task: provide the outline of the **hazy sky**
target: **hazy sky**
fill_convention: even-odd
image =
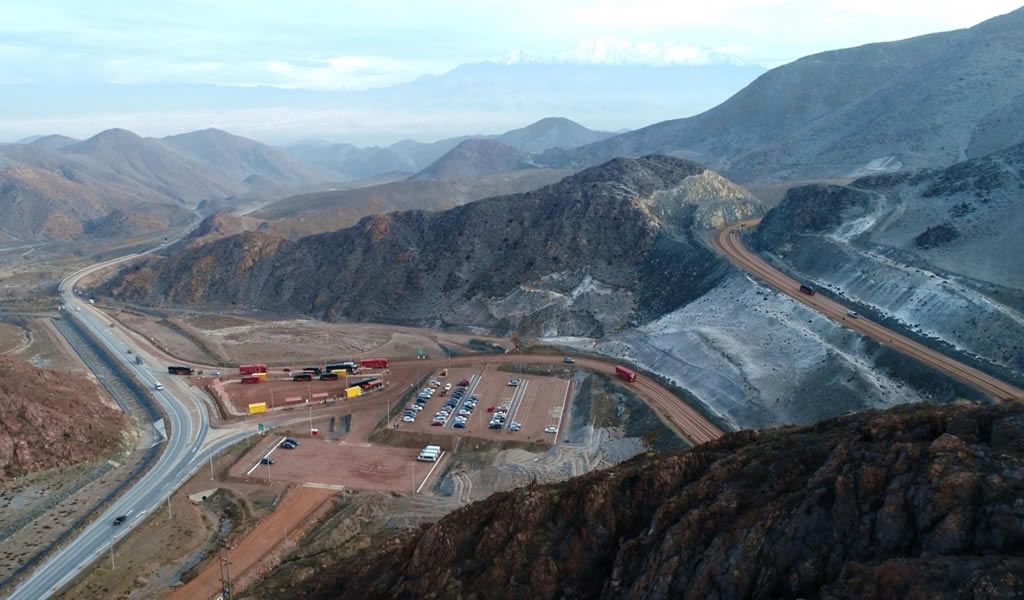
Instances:
[[[0,0],[0,84],[102,82],[145,83],[209,83],[227,85],[272,85],[285,87],[362,89],[406,81],[424,73],[441,73],[460,63],[499,59],[521,49],[541,54],[559,55],[585,39],[609,35],[633,41],[700,45],[770,67],[819,51],[964,27],[1017,8],[1016,0],[857,0],[715,0],[710,2],[635,0],[628,1],[526,0],[495,2],[484,0],[374,1],[137,0]]]

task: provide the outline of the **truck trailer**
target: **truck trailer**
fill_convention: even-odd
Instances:
[[[190,367],[184,366],[168,366],[168,373],[174,375],[192,375],[194,370]]]
[[[240,383],[245,384],[257,384],[261,383],[262,379],[254,375],[248,375],[241,378]]]
[[[635,382],[637,378],[636,373],[629,369],[622,366],[616,366],[615,371],[617,376],[629,382]]]
[[[239,365],[239,372],[242,374],[246,374],[267,373],[267,366],[264,364],[248,364],[244,365]]]
[[[360,360],[359,367],[362,368],[380,369],[382,368],[386,369],[389,365],[389,362],[387,358],[372,358],[370,359],[364,359]]]

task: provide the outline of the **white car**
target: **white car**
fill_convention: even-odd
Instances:
[[[414,418],[410,416],[406,416],[402,418],[402,422],[408,423],[412,423],[415,422]]]
[[[451,383],[447,383],[446,385],[445,383],[445,388],[443,388],[447,391],[451,390],[452,386],[452,384]]]
[[[551,434],[555,434],[558,432],[558,428],[554,426],[549,426],[544,429],[545,434],[546,433]]]
[[[155,386],[155,390],[157,390],[159,391],[164,389],[163,385],[160,383],[156,383]]]
[[[411,409],[416,411],[420,411],[423,410],[423,406],[415,403],[409,407]]]

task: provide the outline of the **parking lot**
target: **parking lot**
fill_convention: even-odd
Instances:
[[[266,442],[259,444],[232,468],[231,475],[240,477],[307,484],[353,489],[391,491],[410,494],[424,486],[425,481],[440,471],[440,463],[421,462],[416,460],[419,449],[361,444],[350,444],[305,438],[299,440],[299,445],[291,450],[278,447],[283,436],[267,436]],[[269,455],[274,464],[260,464],[260,458]]]
[[[555,443],[560,430],[570,390],[570,382],[564,379],[518,374],[499,371],[496,365],[487,365],[484,369],[460,368],[451,369],[447,377],[439,377],[440,370],[431,377],[440,383],[433,395],[422,404],[423,409],[418,411],[413,422],[403,422],[404,414],[400,414],[392,423],[397,429],[437,434],[462,435],[489,439]],[[501,424],[491,421],[496,411],[501,411],[506,416]],[[464,389],[463,395],[451,404],[455,390]],[[445,406],[449,403],[448,414],[441,419],[436,417]],[[461,425],[457,420],[461,410],[468,410]],[[476,407],[469,410],[466,403],[477,397]],[[513,378],[520,380],[516,386],[508,385]],[[469,384],[464,386],[457,385],[461,380]],[[451,390],[446,393],[444,387],[451,385]],[[409,411],[412,403],[404,408]],[[513,423],[519,424],[518,432]]]

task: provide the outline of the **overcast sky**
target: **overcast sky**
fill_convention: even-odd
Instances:
[[[626,1],[528,0],[497,2],[476,0],[374,1],[137,0],[0,0],[0,83],[202,83],[330,89],[362,89],[406,81],[425,73],[441,73],[461,63],[496,60],[522,49],[539,54],[558,55],[586,39],[610,35],[636,43],[651,42],[702,46],[770,67],[819,51],[964,27],[1017,8],[1014,0],[857,0],[714,0],[710,2],[637,0]]]

